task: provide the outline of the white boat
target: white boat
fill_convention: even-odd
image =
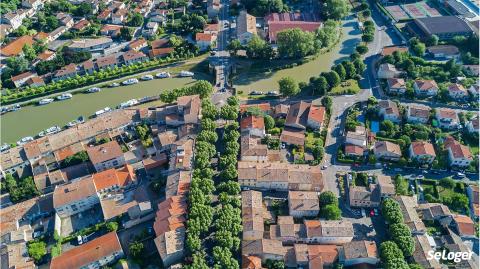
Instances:
[[[54,101],[54,99],[48,98],[44,99],[43,99],[39,101],[39,105],[45,105],[50,103]]]
[[[61,128],[58,126],[53,126],[39,133],[38,136],[41,137],[48,135],[57,133],[61,131]]]
[[[8,112],[12,112],[17,111],[21,109],[21,106],[19,104],[15,104],[17,105],[14,105],[10,107],[2,107],[2,114]]]
[[[102,91],[101,90],[101,89],[97,87],[94,87],[89,89],[85,92],[90,93],[94,93]]]
[[[151,75],[145,75],[141,77],[141,80],[146,81],[153,80],[153,76]]]
[[[179,75],[181,76],[179,77],[193,77],[194,75],[194,73],[193,72],[185,71],[181,71]]]
[[[132,78],[127,80],[122,82],[123,85],[132,85],[138,83],[138,79]]]
[[[57,97],[57,100],[65,100],[70,99],[74,96],[73,95],[69,93],[65,93]]]
[[[22,140],[17,141],[17,145],[19,145],[20,146],[25,144],[29,142],[34,140],[34,138],[30,136],[28,136],[21,139]]]
[[[139,103],[137,99],[133,99],[129,100],[120,104],[119,107],[121,108],[125,108],[133,106],[139,104]]]
[[[67,127],[73,127],[79,124],[84,122],[84,120],[83,116],[78,117],[76,120],[74,120],[72,121],[67,124]]]
[[[100,110],[96,112],[95,113],[96,116],[98,116],[110,111],[111,111],[111,108],[109,107],[105,107],[105,108]]]
[[[2,152],[7,150],[10,149],[10,145],[5,143],[0,147],[0,151],[2,151]]]
[[[111,88],[120,86],[120,84],[115,82],[115,83],[110,84],[109,87],[111,87]]]
[[[169,78],[171,77],[170,73],[166,72],[162,72],[158,73],[154,76],[157,78]]]

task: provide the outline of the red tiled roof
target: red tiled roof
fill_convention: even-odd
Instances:
[[[389,88],[395,88],[406,87],[405,80],[400,78],[388,78],[387,81]]]
[[[475,235],[475,228],[474,223],[472,220],[472,219],[467,216],[463,215],[456,215],[455,217],[454,215],[455,224],[456,222],[458,229],[458,233],[459,231],[460,235]]]
[[[364,152],[364,149],[361,147],[356,145],[350,144],[345,144],[345,154],[360,156],[362,156]]]
[[[109,256],[115,253],[119,253],[123,251],[117,235],[115,231],[109,233],[79,246],[71,249],[63,253],[59,256],[53,258],[50,267],[51,269],[80,268],[84,266],[88,265],[105,257]]]
[[[87,20],[85,19],[83,19],[79,21],[72,26],[72,29],[79,30],[81,30],[90,25],[90,22]]]
[[[135,180],[135,175],[131,166],[127,164],[123,167],[117,170],[113,168],[92,175],[93,181],[95,185],[97,191],[110,188],[116,186],[123,187],[131,183]]]
[[[12,41],[6,45],[1,48],[1,54],[8,57],[15,56],[21,53],[24,45],[26,44],[29,45],[33,45],[34,42],[32,36],[22,36]]]
[[[265,127],[264,122],[264,118],[260,116],[257,116],[251,115],[246,117],[241,120],[241,129],[253,128],[256,129],[264,129]]]
[[[150,42],[151,46],[152,49],[156,49],[165,47],[169,44],[169,40],[165,38],[164,38]]]
[[[12,82],[13,82],[24,79],[26,78],[35,75],[31,72],[26,72],[22,73],[18,75],[11,78]]]
[[[455,83],[450,85],[449,84],[448,91],[453,92],[464,92],[462,93],[467,94],[467,90],[463,87],[463,85]]]
[[[169,48],[163,48],[155,49],[151,49],[148,54],[150,58],[165,56],[166,56],[173,52],[174,50],[175,49],[171,47]]]
[[[195,39],[197,42],[200,41],[206,41],[211,42],[212,40],[212,36],[214,35],[210,34],[202,33],[197,33],[195,37]]]
[[[207,24],[205,25],[203,30],[206,31],[210,31],[210,32],[214,31],[218,31],[219,30],[219,26],[218,23],[216,24]]]
[[[240,107],[240,112],[242,113],[247,112],[249,108],[258,108],[259,110],[267,113],[270,112],[271,107],[269,103],[261,103],[259,104],[241,104]]]
[[[433,80],[415,80],[415,83],[420,90],[427,90],[431,88],[439,89],[437,83]]]
[[[325,107],[321,107],[311,106],[310,109],[308,116],[308,119],[319,123],[323,123],[326,110],[325,111]]]
[[[93,147],[87,148],[87,152],[91,162],[94,164],[113,159],[123,155],[122,149],[121,148],[117,141],[112,141],[110,142]]]
[[[37,55],[37,59],[43,60],[45,61],[53,55],[55,54],[55,52],[48,50],[44,51],[44,52]]]
[[[134,49],[134,48],[142,46],[146,44],[146,40],[142,38],[139,39],[135,40],[134,40],[129,43],[129,47],[132,49]]]
[[[433,145],[430,143],[422,141],[412,142],[411,145],[414,154],[417,155],[425,155],[436,156]]]
[[[473,158],[472,154],[467,146],[461,144],[452,137],[450,136],[445,139],[444,145],[445,144],[445,149],[450,149],[454,158],[463,158],[471,160],[473,160]]]

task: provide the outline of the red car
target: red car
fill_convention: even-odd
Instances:
[[[370,212],[370,216],[373,217],[375,214],[374,210],[372,209]]]

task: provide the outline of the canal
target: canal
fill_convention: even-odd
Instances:
[[[55,125],[62,126],[81,115],[88,116],[103,108],[108,106],[113,108],[123,102],[133,98],[140,98],[146,96],[158,95],[162,90],[178,88],[192,83],[197,79],[210,79],[205,75],[199,75],[194,78],[181,78],[157,79],[150,81],[141,82],[135,85],[125,86],[114,88],[103,88],[102,92],[91,94],[75,94],[72,99],[64,101],[57,101],[44,106],[27,106],[18,111],[5,114],[0,117],[1,130],[0,143],[13,143],[23,137],[37,135],[40,131]],[[310,78],[330,69],[331,65],[349,56],[353,51],[356,45],[360,40],[361,33],[356,27],[356,21],[352,16],[343,21],[342,28],[343,34],[339,43],[330,51],[303,65],[266,74],[247,72],[241,74],[235,78],[234,84],[237,89],[246,92],[251,90],[266,91],[278,88],[277,80],[285,76],[292,76],[298,81],[306,81]],[[178,72],[178,67],[166,71]]]
[[[137,84],[128,86],[122,86],[114,88],[102,88],[102,92],[87,94],[81,93],[73,95],[73,98],[65,101],[56,101],[47,105],[41,106],[27,106],[18,111],[5,114],[0,117],[1,131],[1,143],[13,143],[23,137],[36,135],[41,131],[49,127],[56,125],[62,127],[67,123],[82,115],[86,117],[107,106],[113,108],[123,102],[133,98],[137,99],[146,96],[159,95],[162,90],[178,88],[192,84],[197,79],[206,79],[205,77],[185,78],[174,78],[164,79],[156,79],[149,81],[142,81]]]
[[[278,90],[278,82],[282,77],[289,76],[293,77],[299,82],[308,82],[309,78],[313,76],[318,76],[321,72],[330,71],[331,66],[349,57],[349,56],[354,50],[357,43],[361,41],[361,32],[358,28],[355,18],[352,15],[342,22],[342,36],[340,42],[328,52],[319,56],[315,59],[305,64],[291,68],[275,71],[269,73],[249,72],[242,73],[235,77],[233,82],[237,90],[246,93],[254,90],[257,91],[265,91]]]

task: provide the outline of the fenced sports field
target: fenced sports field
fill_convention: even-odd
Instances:
[[[430,4],[424,1],[419,2],[406,4],[394,5],[388,5],[384,6],[385,8],[396,22],[403,20],[419,18],[432,17],[442,16],[438,10]]]

